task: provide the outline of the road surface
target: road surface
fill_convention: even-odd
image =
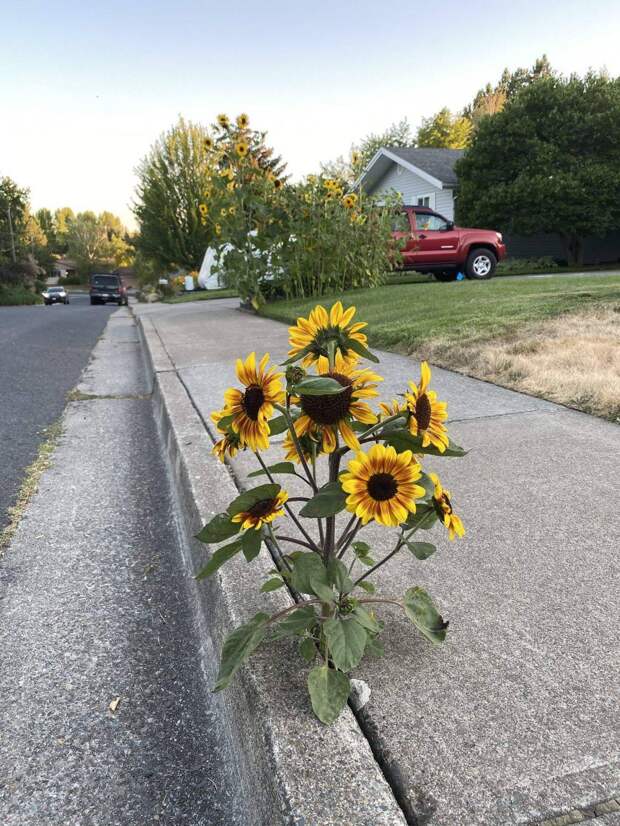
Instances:
[[[67,392],[75,387],[97,340],[104,328],[110,313],[118,308],[114,305],[90,307],[88,295],[74,295],[69,305],[21,307],[0,307],[0,445],[0,531],[7,522],[7,509],[14,501],[22,481],[24,469],[33,461],[43,436],[42,431],[59,417],[65,406]]]

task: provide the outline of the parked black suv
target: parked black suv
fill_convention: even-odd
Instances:
[[[91,305],[110,302],[116,302],[119,306],[128,304],[127,290],[123,284],[120,276],[113,274],[95,274],[91,276],[90,285],[90,301]]]

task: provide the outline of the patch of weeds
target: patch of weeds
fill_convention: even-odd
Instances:
[[[2,530],[0,534],[0,556],[8,546],[16,531],[20,521],[27,507],[37,490],[40,479],[44,471],[50,467],[53,453],[62,434],[62,425],[59,419],[43,431],[44,439],[38,447],[37,455],[33,462],[26,468],[25,475],[17,496],[15,504],[8,509],[9,522]]]

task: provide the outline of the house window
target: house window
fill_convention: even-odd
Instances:
[[[418,196],[416,205],[430,208],[435,209],[435,194],[433,193],[422,195],[423,196]]]

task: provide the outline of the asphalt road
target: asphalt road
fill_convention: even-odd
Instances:
[[[67,392],[76,386],[92,350],[110,315],[117,307],[113,305],[91,307],[87,295],[75,295],[68,306],[63,305],[23,307],[0,307],[0,530],[7,523],[7,507],[14,502],[22,480],[24,470],[33,460],[42,437],[42,431],[59,417],[65,406]]]

